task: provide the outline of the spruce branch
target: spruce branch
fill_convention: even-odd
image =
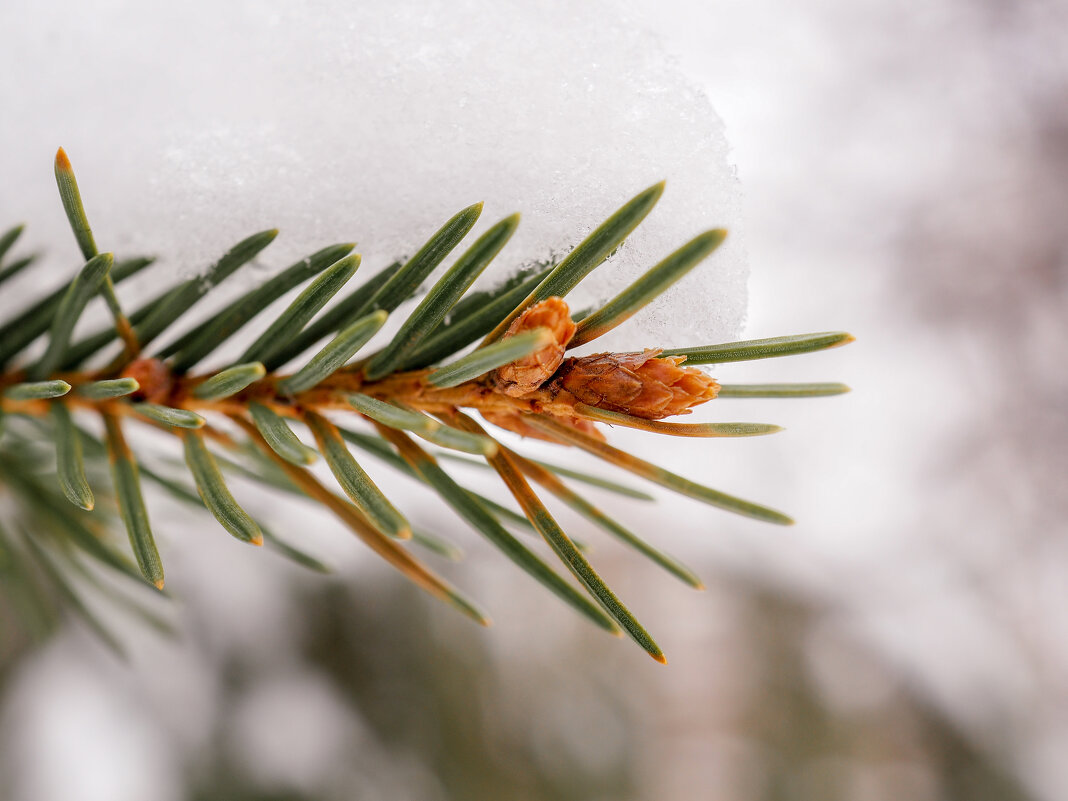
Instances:
[[[518,213],[500,220],[460,253],[379,350],[360,355],[383,326],[465,240],[483,211],[480,203],[464,208],[440,226],[411,258],[392,264],[365,280],[355,278],[361,259],[351,242],[323,247],[205,318],[194,309],[215,287],[266,250],[279,232],[270,228],[238,242],[200,277],[176,282],[126,315],[115,287],[154,262],[99,253],[71,163],[61,149],[53,165],[62,203],[83,259],[66,287],[38,299],[0,325],[0,483],[10,501],[0,522],[0,572],[6,597],[26,630],[46,631],[66,608],[118,647],[70,579],[94,562],[162,590],[165,576],[141,483],[148,481],[182,503],[207,510],[234,539],[270,548],[315,572],[329,571],[318,558],[279,538],[250,513],[226,483],[234,474],[325,508],[382,558],[423,589],[484,626],[490,620],[467,598],[410,553],[410,545],[454,561],[463,551],[437,534],[412,528],[402,503],[388,497],[375,477],[380,462],[424,486],[522,571],[603,630],[626,633],[657,661],[666,661],[655,640],[594,569],[587,544],[565,532],[533,488],[533,484],[690,587],[704,587],[694,572],[604,512],[564,480],[648,502],[653,496],[610,477],[534,460],[500,441],[496,428],[582,450],[647,481],[736,514],[782,525],[793,521],[780,512],[702,485],[609,444],[603,425],[683,438],[749,437],[781,430],[770,423],[668,421],[716,398],[796,398],[839,395],[849,388],[835,383],[721,385],[694,366],[811,353],[853,341],[841,331],[662,350],[654,343],[636,352],[567,357],[567,351],[610,332],[716,252],[727,232],[713,228],[675,250],[603,307],[575,314],[564,298],[606,260],[653,210],[665,187],[657,183],[627,202],[557,264],[533,264],[487,291],[470,292],[473,282],[494,264],[519,225]],[[139,425],[171,437],[185,457],[165,470],[141,463],[131,445]],[[300,289],[284,311],[264,323],[237,358],[219,366],[200,366],[278,299]],[[445,465],[478,468],[502,481],[521,513],[456,480]],[[21,241],[22,224],[0,233],[0,282],[41,265],[35,256],[8,257]],[[111,313],[111,326],[72,342],[81,314],[98,295]],[[566,571],[558,571],[508,530],[541,537]],[[328,487],[306,468],[322,455],[337,487]],[[115,507],[130,541],[127,550],[114,541]],[[113,587],[89,572],[98,591],[113,595]],[[101,352],[117,339],[122,349],[108,361]],[[103,425],[100,438],[81,424],[93,419]],[[168,345],[149,349],[181,324]],[[347,284],[360,282],[349,294],[331,303]],[[55,451],[54,462],[40,457],[45,447]]]

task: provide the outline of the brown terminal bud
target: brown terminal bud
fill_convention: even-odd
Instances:
[[[577,327],[571,318],[568,304],[561,297],[550,297],[531,306],[512,322],[504,337],[510,337],[522,332],[544,327],[552,332],[555,341],[528,356],[501,367],[494,371],[491,378],[498,390],[511,397],[520,397],[537,389],[553,375],[563,361],[566,348]]]
[[[690,408],[716,397],[720,386],[716,381],[696,368],[681,367],[684,356],[658,357],[660,349],[648,349],[641,353],[605,353],[569,359],[563,364],[554,385],[570,393],[579,401],[588,405],[647,419],[656,419],[689,412]]]
[[[131,397],[137,399],[155,403],[160,403],[169,399],[173,386],[173,378],[171,372],[161,360],[152,358],[140,358],[129,363],[121,373],[121,377],[136,379],[141,389]]]

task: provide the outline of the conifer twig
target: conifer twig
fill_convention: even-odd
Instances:
[[[491,289],[471,292],[475,279],[491,267],[519,225],[518,214],[504,218],[467,246],[378,350],[352,362],[471,232],[483,204],[466,206],[443,223],[409,259],[395,263],[364,280],[355,277],[362,257],[349,242],[320,249],[206,316],[195,309],[203,298],[268,247],[279,231],[267,229],[239,241],[200,276],[173,282],[126,315],[114,287],[153,264],[152,259],[115,259],[98,250],[71,163],[61,148],[53,165],[60,197],[84,262],[70,273],[68,285],[38,298],[0,323],[0,487],[12,500],[18,532],[33,532],[26,544],[0,530],[0,578],[18,610],[17,623],[46,630],[57,623],[56,609],[68,608],[117,645],[67,580],[66,569],[92,571],[73,554],[162,589],[165,573],[144,500],[143,478],[178,501],[208,512],[237,540],[267,547],[314,571],[329,570],[321,561],[277,537],[240,503],[226,484],[230,474],[327,509],[372,550],[416,584],[484,626],[490,621],[467,597],[408,553],[407,542],[454,560],[461,550],[436,532],[415,529],[349,447],[353,445],[426,487],[507,558],[589,621],[612,634],[625,631],[657,661],[665,661],[659,646],[591,565],[582,539],[565,533],[528,482],[533,481],[584,518],[692,587],[702,587],[695,573],[633,532],[562,479],[575,479],[592,489],[647,501],[653,496],[590,470],[532,460],[494,433],[498,429],[587,452],[641,478],[726,510],[778,525],[793,522],[781,512],[703,486],[607,443],[606,436],[616,426],[672,437],[746,437],[779,431],[774,424],[668,420],[718,398],[801,398],[840,394],[849,388],[833,383],[722,385],[694,366],[810,353],[853,341],[843,332],[768,338],[695,347],[570,356],[565,352],[614,329],[715,252],[727,232],[712,228],[676,249],[603,307],[576,314],[564,298],[610,256],[651,212],[665,188],[657,183],[629,200],[557,264],[533,263]],[[453,479],[437,458],[480,467],[509,490],[523,514]],[[132,446],[145,426],[181,446],[185,461],[161,462],[185,473],[174,477],[155,458],[141,464]],[[0,283],[42,264],[32,256],[8,259],[24,230],[19,224],[0,233]],[[297,297],[213,367],[207,358],[291,290]],[[99,293],[111,312],[112,325],[75,342],[71,338],[83,311]],[[542,538],[580,585],[559,573],[505,527]],[[118,506],[133,560],[107,539],[107,510]],[[321,454],[335,486],[333,490],[307,469]],[[94,365],[101,350],[119,338],[123,350],[100,368]],[[161,349],[141,352],[180,323],[183,330]],[[280,369],[321,341],[320,349],[289,373]],[[104,423],[99,437],[78,422],[85,413]],[[377,432],[365,433],[336,423],[344,416]],[[432,454],[414,436],[448,450]],[[111,485],[101,479],[105,457],[111,468]],[[487,430],[470,415],[475,411],[496,428]],[[297,437],[307,427],[318,449]],[[333,300],[348,283],[360,284],[339,300]]]

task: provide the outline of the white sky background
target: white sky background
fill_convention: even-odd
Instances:
[[[669,1],[644,15],[696,84],[706,90],[723,120],[742,183],[750,276],[748,337],[844,328],[857,335],[858,343],[831,353],[734,366],[716,373],[728,380],[844,380],[856,389],[844,398],[788,402],[737,402],[699,413],[699,419],[753,419],[784,424],[788,431],[760,441],[675,443],[671,459],[679,472],[793,513],[800,523],[791,530],[765,528],[665,495],[675,533],[655,539],[696,564],[768,574],[839,607],[845,620],[993,748],[1007,745],[1035,793],[1054,801],[1068,780],[1061,756],[1068,741],[1068,662],[1064,616],[1068,566],[1063,531],[1030,531],[1043,504],[1065,501],[1036,498],[1015,479],[1012,459],[961,461],[961,452],[999,447],[977,438],[998,426],[999,398],[989,382],[1012,379],[1015,354],[989,352],[997,333],[982,319],[983,304],[997,300],[982,294],[960,301],[973,312],[947,324],[938,310],[953,307],[956,293],[922,264],[904,265],[906,244],[930,214],[956,209],[981,240],[1001,225],[1017,166],[1005,155],[1031,136],[1033,110],[1049,87],[1066,86],[1065,48],[1048,41],[1068,28],[1056,4],[1030,3],[1001,23],[952,0],[903,11],[897,3],[690,2]],[[648,564],[626,567],[627,590],[673,661],[668,672],[645,677],[665,695],[710,668],[702,616],[714,617],[716,597],[641,588]],[[1053,363],[1066,352],[1056,326],[1033,333],[1033,343]],[[626,506],[637,531],[664,528],[664,511]],[[984,261],[980,254],[967,281],[1018,269],[1012,259]],[[505,647],[522,647],[506,613],[489,635]],[[656,460],[659,448],[645,438],[616,432],[612,438]],[[270,598],[270,579],[245,571],[252,598]],[[679,792],[703,779],[701,760],[694,760],[693,773],[675,777]],[[190,679],[188,687],[208,712],[210,691]],[[161,751],[148,736],[140,746],[166,765]],[[1053,311],[1064,308],[1063,288],[1048,299]],[[213,592],[192,578],[185,592]],[[200,569],[195,556],[171,571]],[[1025,307],[1024,319],[1042,319],[1042,309]],[[991,179],[977,186],[977,170]]]
[[[1060,163],[1033,143],[1051,128],[1052,151],[1065,140],[1056,120],[1068,76],[1065,42],[1068,12],[1063,3],[992,4],[930,3],[904,11],[895,3],[668,3],[656,23],[685,66],[708,90],[725,121],[745,192],[751,263],[749,336],[832,328],[851,330],[859,342],[837,353],[730,368],[731,378],[844,379],[856,389],[848,398],[789,408],[750,405],[789,430],[761,446],[741,448],[726,477],[755,477],[775,464],[770,493],[799,517],[797,530],[732,545],[738,561],[790,575],[822,597],[836,598],[863,637],[877,642],[985,741],[1013,752],[1031,788],[1051,799],[1063,794],[1068,718],[1066,598],[1063,467],[1064,427],[1039,421],[1063,417],[1063,331],[1065,250],[1054,243],[1065,206],[1040,175]],[[1045,428],[1045,436],[1030,435],[1022,418]],[[945,256],[955,248],[963,253],[959,270]],[[706,464],[695,448],[691,470]]]

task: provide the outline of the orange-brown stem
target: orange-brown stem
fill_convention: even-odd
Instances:
[[[449,388],[436,387],[429,380],[430,370],[418,370],[393,374],[377,381],[367,381],[360,373],[346,370],[335,373],[314,388],[291,397],[278,391],[278,385],[286,376],[271,375],[229,398],[206,400],[195,397],[194,389],[213,375],[178,375],[162,360],[143,358],[126,363],[121,375],[136,378],[142,388],[129,398],[200,412],[243,415],[252,401],[263,404],[283,416],[299,419],[303,411],[351,410],[345,394],[359,392],[383,400],[396,400],[427,413],[449,413],[461,408],[477,410],[509,429],[505,422],[519,419],[521,414],[546,414],[598,437],[599,432],[574,411],[576,403],[593,401],[594,392],[575,385],[575,375],[581,372],[582,359],[567,360],[568,370],[534,390],[521,395],[506,394],[490,376]],[[640,354],[617,354],[616,359],[621,365],[666,363],[649,377],[650,391],[634,395],[633,390],[624,394],[641,400],[655,390],[666,396],[675,391],[675,404],[667,404],[666,413],[675,414],[687,411],[677,397],[684,393],[686,403],[701,403],[715,396],[716,383],[701,374],[701,386],[687,393],[663,383],[661,374],[668,373],[672,380],[696,381],[691,371],[676,366],[674,360],[652,358],[653,350]],[[130,405],[112,400],[94,400],[78,395],[78,385],[116,376],[114,370],[62,372],[54,376],[70,383],[74,389],[65,396],[51,401],[16,401],[0,397],[0,410],[36,416],[46,415],[51,402],[62,402],[73,407],[106,410],[115,415],[127,414]],[[25,378],[21,371],[0,375],[0,390]],[[608,408],[621,408],[621,399],[608,393]],[[644,377],[639,371],[626,374],[631,383]],[[654,417],[656,413],[643,407],[641,416]],[[603,362],[615,354],[589,357]],[[603,394],[603,386],[596,386],[597,392]]]

